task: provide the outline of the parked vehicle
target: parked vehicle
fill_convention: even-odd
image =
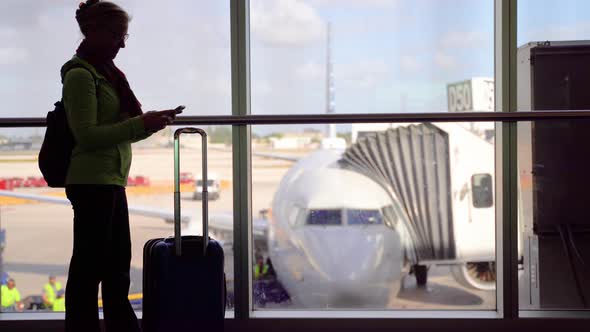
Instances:
[[[219,176],[215,173],[210,173],[208,177],[207,183],[207,187],[208,195],[209,200],[215,200],[219,199],[220,195],[220,181]],[[193,200],[202,200],[203,182],[199,176],[195,182],[195,190],[193,196]]]

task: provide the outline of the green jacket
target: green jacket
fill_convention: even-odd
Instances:
[[[126,186],[132,157],[131,143],[144,139],[148,137],[140,117],[124,119],[119,109],[120,105],[116,91],[104,77],[97,72],[93,66],[78,57],[74,56],[71,60],[64,64],[61,70],[61,74],[63,86],[62,97],[69,124],[76,142],[67,175],[66,184],[105,184]]]

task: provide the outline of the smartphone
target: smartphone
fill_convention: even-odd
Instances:
[[[174,118],[176,115],[182,113],[182,112],[185,108],[184,104],[179,106],[172,110],[154,111],[158,114],[161,115],[170,116]]]
[[[176,114],[178,114],[182,113],[182,111],[187,107],[183,105],[179,105],[181,106],[176,107],[174,110]]]

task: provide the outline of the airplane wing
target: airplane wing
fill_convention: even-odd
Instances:
[[[219,212],[215,213],[209,213],[209,228],[214,231],[223,232],[233,232],[234,227],[233,222],[234,218],[232,212]],[[253,219],[252,231],[254,238],[262,240],[266,240],[266,234],[268,226],[267,220],[262,218]],[[202,227],[200,209],[192,219],[188,230],[188,234],[200,234]],[[163,213],[170,213],[169,217],[173,218],[173,211]],[[166,219],[171,221],[172,219]]]
[[[67,198],[43,195],[0,190],[0,196],[11,197],[48,203],[65,205],[69,206],[71,203]],[[128,208],[130,214],[163,219],[166,221],[170,221],[174,220],[174,211],[170,209],[130,205]],[[209,213],[209,227],[212,231],[225,232],[229,232],[233,231],[233,213]],[[265,219],[255,219],[253,222],[253,235],[258,238],[262,238],[266,236],[266,232],[268,225]],[[188,229],[201,230],[201,220],[200,215],[185,215],[181,217],[181,221],[189,224]]]
[[[299,157],[270,153],[252,152],[252,155],[255,156],[263,158],[282,160],[287,161],[296,162],[301,158]],[[219,151],[226,152],[230,152],[232,151],[224,148],[218,148],[210,147],[209,149]]]
[[[292,156],[276,154],[268,153],[262,153],[252,152],[252,155],[255,156],[264,158],[282,160],[286,161],[297,162],[300,158]]]

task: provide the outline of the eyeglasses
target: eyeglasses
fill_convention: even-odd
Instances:
[[[113,32],[113,38],[119,40],[123,42],[126,42],[128,40],[129,36],[129,34],[128,33],[123,35],[122,36],[118,34]]]
[[[102,26],[111,33],[114,40],[125,42],[128,40],[129,36],[129,34],[128,33],[121,35],[120,33],[113,30],[108,27],[104,26]]]

